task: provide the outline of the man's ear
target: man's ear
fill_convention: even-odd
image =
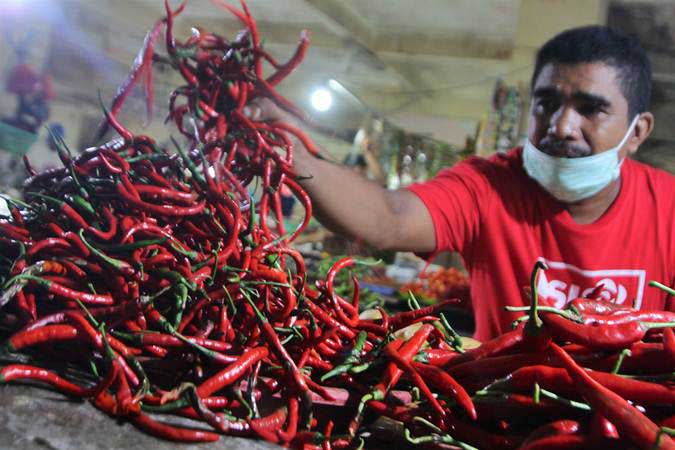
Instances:
[[[654,123],[654,115],[650,112],[645,112],[640,114],[640,116],[637,121],[631,137],[628,141],[628,154],[634,154],[651,133],[653,131]]]

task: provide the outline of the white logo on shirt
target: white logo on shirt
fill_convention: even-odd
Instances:
[[[640,310],[644,291],[646,275],[646,271],[638,269],[621,269],[587,270],[562,262],[550,261],[540,256],[540,260],[548,265],[549,269],[540,273],[537,285],[539,295],[553,301],[555,307],[560,308],[564,307],[566,303],[578,297],[588,296],[596,287],[603,285],[598,297],[617,304],[626,304]]]

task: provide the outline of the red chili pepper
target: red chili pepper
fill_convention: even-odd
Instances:
[[[478,360],[489,357],[499,356],[520,350],[520,345],[523,339],[523,334],[522,329],[525,324],[519,324],[517,328],[501,335],[489,341],[483,343],[477,348],[467,350],[464,354],[459,355],[450,362],[450,365],[455,365],[473,360]]]
[[[277,430],[277,434],[282,442],[287,443],[292,442],[296,435],[299,418],[299,400],[293,396],[288,396],[288,415],[287,426],[285,430]]]
[[[103,104],[102,98],[100,96],[99,98],[107,123],[123,138],[125,142],[131,142],[133,139],[133,135],[130,130],[125,127],[117,118],[115,113],[110,113],[107,109]]]
[[[476,411],[471,398],[463,387],[447,373],[436,367],[419,363],[413,363],[413,366],[420,374],[425,379],[436,388],[442,391],[444,395],[457,401],[460,406],[468,413],[469,417],[473,420],[477,419]]]
[[[165,347],[183,347],[187,344],[174,336],[158,333],[140,333],[135,335],[129,336],[133,341],[137,338],[140,344],[145,345],[151,345]],[[220,352],[231,350],[232,345],[228,343],[220,341],[194,337],[186,337],[187,340],[195,344],[206,348],[212,350]]]
[[[591,297],[589,298],[579,298],[572,300],[567,304],[567,308],[570,309],[574,308],[582,315],[592,314],[603,315],[611,315],[628,313],[636,311],[633,308],[615,304],[611,302]]]
[[[572,406],[545,398],[535,401],[531,395],[504,392],[493,395],[477,396],[473,398],[474,404],[476,408],[478,420],[483,422],[487,422],[499,420],[509,420],[516,417],[526,417],[539,418],[554,417],[575,417],[574,414],[579,412]]]
[[[150,434],[163,439],[167,439],[172,441],[189,443],[210,442],[218,441],[220,437],[218,434],[207,431],[185,428],[169,425],[156,421],[145,414],[141,413],[130,418],[131,422],[138,428]]]
[[[107,169],[108,173],[112,174],[116,174],[123,173],[124,169],[116,167],[111,163],[105,155],[103,151],[101,151],[101,152],[98,157],[98,158],[105,169]],[[94,160],[90,160],[90,162],[92,161]],[[126,170],[128,170],[128,166],[127,168]]]
[[[154,51],[154,45],[159,35],[163,21],[157,21],[154,25],[152,30],[147,34],[138,58],[135,61],[131,71],[125,80],[119,88],[113,100],[111,108],[111,115],[117,115],[128,95],[133,89],[134,86],[144,73],[151,72],[151,62]],[[96,136],[96,140],[100,140],[107,130],[107,124],[102,124],[97,131]],[[148,116],[151,116],[151,97],[150,92],[146,92],[146,104],[148,107]],[[178,15],[186,3],[183,3],[173,14],[172,16]]]
[[[87,273],[79,267],[74,262],[67,259],[64,259],[60,261],[63,265],[67,267],[69,272],[70,273],[81,279],[87,276]],[[92,268],[94,266],[89,264],[88,268]]]
[[[578,421],[567,419],[559,420],[540,426],[530,433],[525,440],[522,445],[525,446],[542,439],[556,436],[573,435],[577,434],[581,430],[581,425]]]
[[[10,382],[16,380],[22,380],[29,379],[43,382],[48,384],[64,394],[82,398],[94,396],[106,389],[112,384],[114,377],[119,375],[119,369],[113,365],[107,375],[96,385],[91,388],[83,388],[62,378],[56,374],[46,369],[29,365],[15,364],[3,366],[0,370],[0,384]]]
[[[579,391],[590,405],[600,414],[616,425],[621,436],[628,439],[640,448],[649,449],[655,446],[659,432],[659,427],[621,397],[597,382],[564,351],[560,347],[553,343],[550,348],[552,353],[562,364],[576,383]],[[667,436],[662,436],[657,449],[675,449],[675,443]]]
[[[25,222],[20,210],[15,206],[11,203],[8,202],[8,208],[13,219],[19,226],[23,227],[25,226]]]
[[[168,350],[162,347],[155,345],[147,345],[142,347],[144,350],[152,355],[156,356],[160,358],[164,358],[167,354]],[[127,328],[134,332],[141,332],[136,335],[146,336],[150,334],[144,333],[145,329],[140,326],[133,320],[124,321]]]
[[[70,278],[51,275],[45,275],[41,278],[44,280],[57,283],[66,287],[73,289],[77,289],[78,285],[76,281],[70,279]]]
[[[388,417],[401,422],[406,423],[412,422],[414,417],[422,412],[418,409],[407,406],[399,405],[392,405],[379,401],[372,400],[368,404],[369,408],[377,414]]]
[[[423,351],[415,357],[416,360],[424,363],[438,367],[442,367],[454,362],[455,359],[459,358],[465,354],[458,353],[455,349],[431,348]]]
[[[563,435],[546,437],[529,443],[520,448],[522,450],[552,450],[595,448],[627,449],[632,448],[628,443],[618,439],[603,438],[572,434],[567,434]]]
[[[0,229],[7,237],[21,241],[26,241],[30,236],[29,232],[25,229],[11,224],[6,222],[0,222]]]
[[[290,74],[303,60],[309,44],[309,32],[306,30],[302,30],[299,43],[294,54],[289,61],[282,66],[278,67],[276,72],[267,78],[267,82],[272,86],[276,85]]]
[[[309,389],[305,377],[300,371],[293,360],[288,353],[285,347],[282,345],[276,332],[266,317],[260,313],[253,302],[249,300],[249,303],[254,310],[260,324],[261,330],[276,356],[279,359],[288,375],[291,379],[298,394],[302,396],[304,409],[306,407],[305,419],[310,420],[312,415],[309,412],[312,403],[309,394]]]
[[[148,185],[137,184],[132,186],[140,193],[141,197],[146,197],[155,200],[168,200],[189,205],[194,203],[197,199],[196,193],[178,191],[171,189]]]
[[[512,449],[519,447],[523,439],[517,436],[503,435],[489,432],[483,429],[463,422],[449,415],[446,418],[447,433],[456,438],[472,444],[481,449],[493,450]]]
[[[645,374],[660,374],[672,371],[673,364],[669,357],[665,354],[662,344],[655,344],[638,342],[630,347],[630,355],[624,357],[621,367],[621,373],[633,373],[637,372]],[[583,358],[583,362],[586,367],[597,370],[611,371],[616,366],[619,355],[615,354],[604,358],[597,358],[594,354],[589,358]],[[582,358],[578,358],[581,362]]]
[[[587,371],[588,375],[600,384],[626,399],[641,404],[649,405],[670,404],[675,403],[675,391],[664,385],[633,379],[627,378],[612,374],[598,371]],[[546,389],[563,394],[576,393],[576,385],[572,378],[565,369],[538,365],[519,368],[504,379],[500,384],[514,390],[531,390],[535,383]]]
[[[30,248],[26,253],[26,257],[30,259],[34,258],[37,254],[47,249],[51,249],[53,247],[59,247],[65,249],[71,249],[71,244],[64,239],[58,238],[47,238],[33,244]]]
[[[432,393],[426,382],[411,363],[410,361],[402,357],[394,350],[390,347],[385,347],[385,353],[396,365],[396,366],[406,374],[420,390],[441,420],[446,416],[446,412]]]
[[[392,341],[392,343],[388,344],[390,351],[396,351],[402,360],[410,361],[419,350],[432,332],[433,326],[429,324],[425,324],[420,327],[410,339],[404,343],[400,341],[396,344],[392,344],[397,340]],[[397,368],[394,363],[389,363],[386,368],[380,382],[375,385],[374,390],[380,393],[384,397],[388,391],[396,385],[402,374],[401,369]],[[400,348],[395,348],[400,344]]]
[[[550,330],[551,334],[559,341],[567,341],[583,345],[587,347],[607,350],[628,348],[630,345],[643,339],[647,332],[653,325],[647,325],[643,322],[633,321],[611,325],[590,326],[576,323],[556,314],[548,313],[541,316]]]
[[[256,347],[244,353],[239,360],[222,370],[212,377],[207,380],[199,386],[197,392],[200,397],[207,397],[242,377],[247,370],[260,360],[268,356],[268,350],[264,347]]]
[[[610,438],[619,439],[620,437],[616,428],[611,422],[601,415],[596,413],[592,418],[589,426],[591,435]]]
[[[592,326],[615,325],[636,321],[653,323],[662,322],[675,322],[675,312],[663,311],[635,311],[631,312],[625,312],[621,314],[586,314],[582,316],[584,324]]]
[[[57,261],[52,260],[40,261],[34,265],[39,268],[39,272],[44,274],[48,273],[52,273],[57,275],[64,276],[68,274],[68,270],[65,265]]]
[[[664,351],[666,355],[670,360],[673,365],[675,365],[675,333],[672,328],[665,328],[663,332],[663,343]]]
[[[63,168],[54,168],[52,169],[48,169],[25,180],[24,185],[24,190],[28,191],[28,190],[32,189],[34,185],[38,184],[39,185],[47,182],[56,178],[62,177],[67,174],[67,169]]]
[[[205,210],[205,202],[203,201],[191,207],[178,207],[170,205],[160,205],[148,203],[137,199],[125,188],[123,184],[117,184],[117,191],[124,200],[132,206],[142,211],[145,211],[164,216],[187,216],[196,215]]]
[[[36,170],[33,168],[27,156],[28,155],[23,155],[22,160],[24,164],[26,171],[31,178],[36,176],[37,174]]]
[[[51,293],[66,299],[73,300],[79,300],[86,304],[96,304],[101,305],[112,304],[115,302],[109,294],[92,294],[73,290],[53,282],[48,281],[44,279],[29,275],[19,275],[13,279],[16,280],[27,280],[45,288]]]
[[[397,330],[406,327],[421,317],[434,315],[441,311],[448,306],[458,303],[456,301],[451,299],[452,300],[445,300],[429,306],[412,311],[400,312],[389,317],[389,325],[392,330]]]
[[[675,415],[661,421],[659,424],[660,428],[661,427],[675,428]]]
[[[454,377],[461,379],[468,379],[478,377],[486,379],[493,379],[502,377],[521,367],[537,364],[544,364],[549,360],[545,354],[537,353],[521,353],[519,354],[499,356],[472,361],[452,366],[447,368],[447,372]]]
[[[303,304],[317,319],[326,324],[337,329],[338,333],[349,339],[353,339],[356,337],[356,333],[349,328],[344,325],[336,320],[332,317],[325,311],[316,305],[309,299],[305,299]]]
[[[104,232],[92,226],[86,228],[88,232],[94,235],[98,238],[102,240],[108,241],[114,237],[117,231],[117,218],[109,207],[103,207],[103,214],[106,219],[108,223],[108,231]]]
[[[89,249],[84,243],[82,239],[75,233],[69,231],[63,234],[64,238],[75,248],[77,249],[82,257],[88,257],[91,253]]]
[[[15,352],[24,348],[44,343],[72,340],[78,336],[78,332],[76,328],[70,325],[56,324],[54,325],[49,325],[36,329],[31,329],[16,333],[9,338],[2,346],[9,352]]]

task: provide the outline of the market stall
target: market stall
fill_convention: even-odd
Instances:
[[[481,145],[487,125],[496,151],[503,151],[518,140],[523,111],[519,90],[496,83],[490,120],[475,123],[461,147],[417,131],[409,131],[371,109],[357,133],[348,133],[346,158],[341,162],[314,138],[340,139],[340,132],[288,99],[281,89],[290,75],[301,70],[310,49],[310,33],[303,30],[288,58],[270,53],[265,25],[243,1],[239,6],[216,0],[218,14],[234,19],[240,31],[229,35],[192,23],[189,34],[181,24],[192,5],[165,1],[120,87],[107,99],[99,92],[100,120],[90,122],[91,146],[75,147],[59,127],[50,127],[51,167],[37,167],[30,153],[21,160],[26,174],[19,189],[0,195],[5,206],[0,225],[0,446],[10,448],[316,448],[438,448],[457,449],[622,448],[675,449],[675,316],[671,281],[624,270],[619,276],[640,277],[640,297],[630,298],[605,274],[571,268],[596,284],[586,289],[570,288],[568,297],[559,302],[560,282],[547,278],[563,269],[557,262],[535,257],[517,288],[517,303],[482,297],[458,254],[418,251],[402,241],[400,253],[323,227],[329,221],[314,209],[325,202],[297,161],[303,158],[337,166],[361,166],[361,178],[384,196],[439,175],[471,154],[485,152]],[[160,94],[167,107],[165,124],[141,130],[128,106],[138,101],[150,123]],[[492,283],[516,284],[510,266],[493,275]],[[486,303],[499,305],[499,316],[486,319]],[[493,327],[488,339],[474,340],[474,331],[486,332],[486,322]],[[659,307],[640,308],[650,299],[660,300]],[[513,253],[514,267],[522,248],[501,249]],[[477,265],[489,265],[476,250]],[[21,84],[13,74],[12,89]]]

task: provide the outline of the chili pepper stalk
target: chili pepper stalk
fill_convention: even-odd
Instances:
[[[522,344],[535,351],[543,350],[548,346],[551,341],[551,337],[538,314],[539,295],[537,285],[539,272],[548,268],[544,262],[537,260],[530,279],[531,299],[530,303],[529,318],[523,330],[524,339]]]

